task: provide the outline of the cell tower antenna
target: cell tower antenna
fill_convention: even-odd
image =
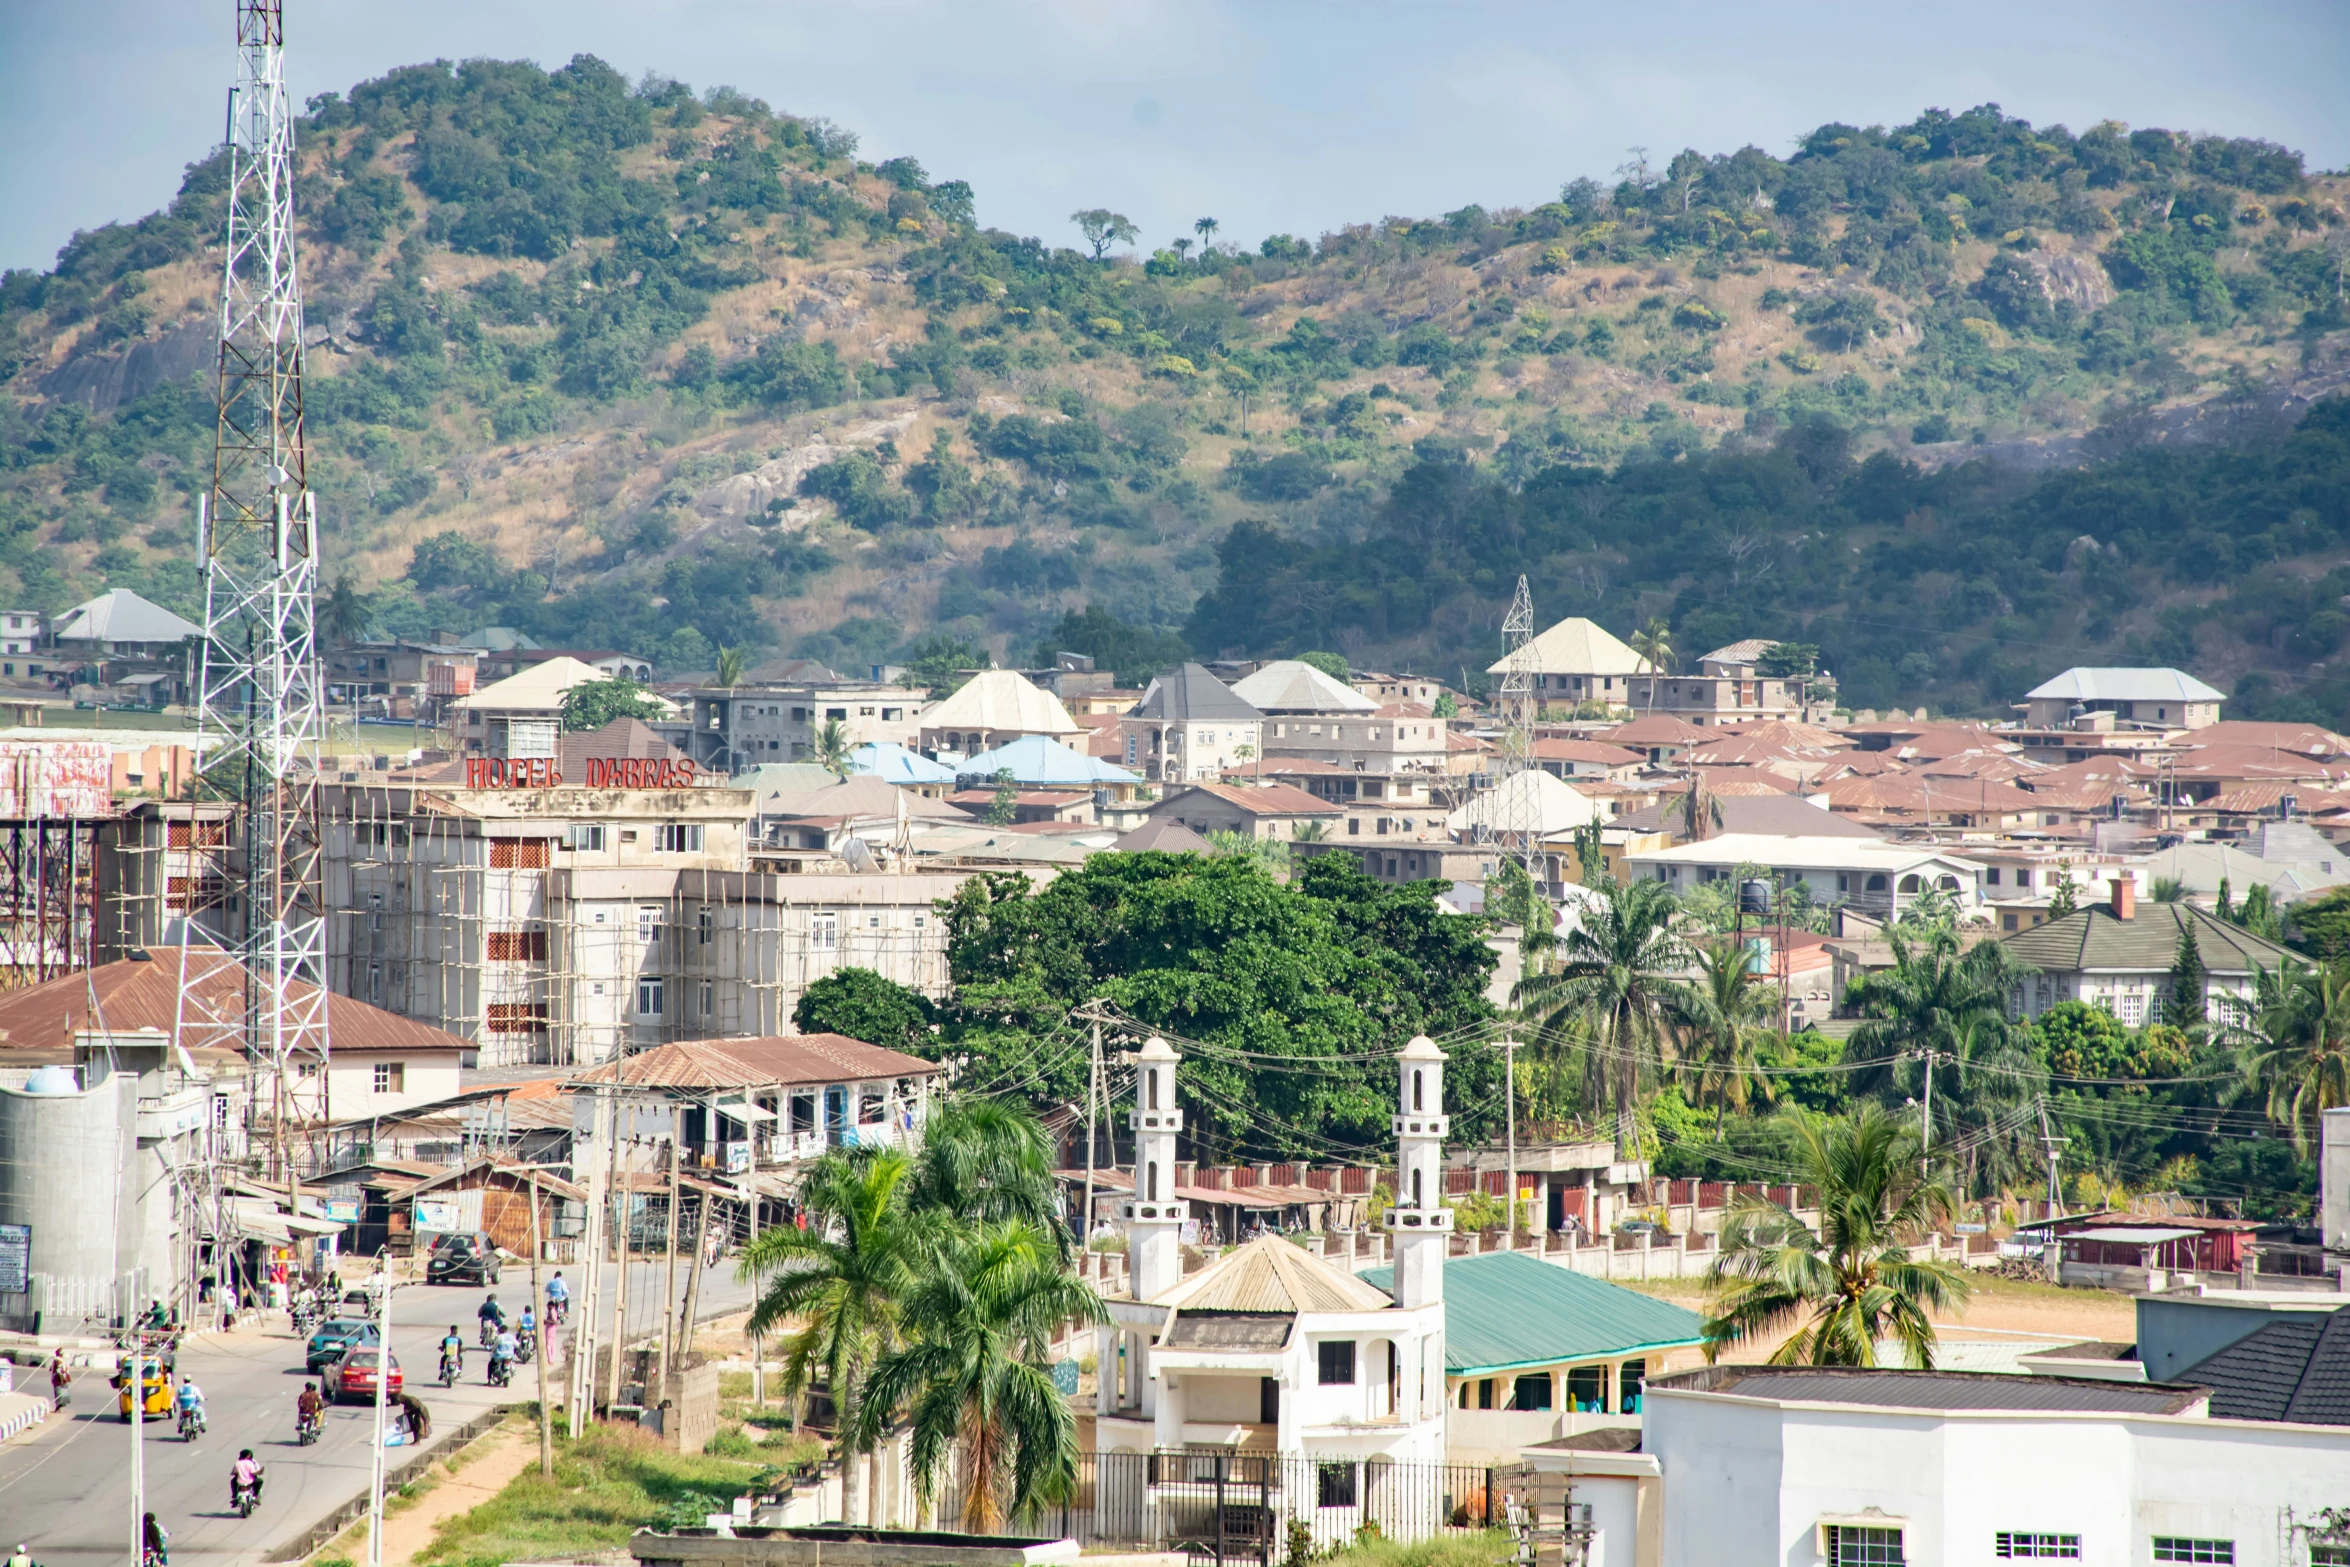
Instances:
[[[243,862],[228,909],[228,934],[243,974],[243,1037],[255,1074],[268,1070],[274,1080],[275,1174],[293,1179],[289,1134],[306,1120],[323,1124],[328,1028],[317,806],[323,717],[315,635],[315,590],[320,551],[317,506],[307,481],[303,415],[303,315],[295,252],[293,116],[284,76],[283,0],[236,0],[237,78],[228,101],[229,170],[219,337],[215,469],[197,512],[197,552],[206,588],[197,740],[205,763],[200,797],[241,806]]]

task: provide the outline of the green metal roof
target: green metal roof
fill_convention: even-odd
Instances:
[[[2211,973],[2244,974],[2256,969],[2274,969],[2298,955],[2190,904],[2149,902],[2137,905],[2132,920],[2117,919],[2106,906],[2093,906],[2000,939],[2012,956],[2044,973],[2092,971],[2161,972],[2171,968],[2183,928],[2193,925],[2203,965]]]
[[[1446,1372],[1452,1376],[1480,1375],[1574,1360],[1595,1359],[1703,1343],[1700,1317],[1688,1310],[1514,1250],[1448,1259],[1444,1268]],[[1392,1293],[1393,1267],[1363,1270],[1362,1279]]]

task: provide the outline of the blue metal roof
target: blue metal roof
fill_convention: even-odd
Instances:
[[[954,768],[935,762],[896,743],[869,742],[850,753],[849,764],[853,773],[880,777],[896,785],[951,784],[956,776]]]
[[[1703,1343],[1700,1318],[1694,1312],[1515,1250],[1448,1259],[1444,1266],[1446,1372],[1452,1376],[1474,1376],[1576,1360],[1599,1359]],[[1392,1294],[1393,1267],[1363,1270],[1361,1278]]]
[[[954,772],[962,777],[992,777],[997,771],[1008,769],[1017,783],[1079,787],[1138,782],[1135,774],[1074,750],[1042,735],[1029,735],[973,757],[957,765]]]

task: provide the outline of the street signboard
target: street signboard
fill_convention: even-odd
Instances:
[[[31,1230],[30,1225],[0,1224],[0,1293],[23,1293],[29,1289]]]

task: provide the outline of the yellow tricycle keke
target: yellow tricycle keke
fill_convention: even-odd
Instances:
[[[146,1418],[168,1420],[173,1416],[176,1388],[170,1371],[160,1360],[141,1356],[143,1412]],[[126,1424],[132,1419],[130,1376],[127,1357],[111,1379],[118,1394],[118,1414]]]

